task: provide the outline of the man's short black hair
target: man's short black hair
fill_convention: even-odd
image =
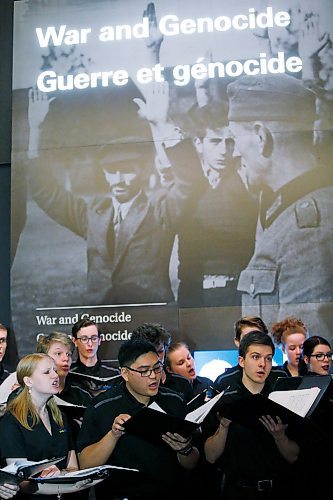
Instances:
[[[98,327],[96,323],[92,320],[88,318],[83,318],[74,324],[72,328],[72,335],[75,339],[77,338],[77,334],[81,328],[87,327],[92,325],[96,326],[98,332],[98,336],[100,336],[100,332]]]
[[[155,345],[161,342],[167,347],[171,341],[171,335],[161,324],[155,323],[144,323],[136,328],[132,333],[131,339],[143,339],[150,342]]]
[[[246,354],[248,350],[251,345],[263,345],[268,346],[272,348],[272,354],[274,357],[275,351],[275,347],[273,342],[270,336],[263,332],[259,331],[251,331],[243,337],[240,343],[239,350],[239,356],[245,358]]]
[[[130,365],[135,362],[137,358],[144,354],[152,352],[158,356],[157,352],[154,345],[146,340],[142,339],[132,339],[131,339],[122,344],[119,350],[118,355],[119,366],[122,367],[128,365]]]

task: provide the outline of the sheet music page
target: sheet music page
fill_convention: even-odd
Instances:
[[[314,387],[307,389],[279,391],[274,391],[269,395],[269,399],[281,405],[297,414],[302,417],[305,417],[321,390],[321,389],[317,387]]]
[[[163,413],[167,413],[155,402],[152,403],[152,404],[147,407],[149,408]]]
[[[191,412],[186,415],[185,420],[191,421],[192,422],[201,423],[208,414],[209,412],[222,396],[224,392],[221,392],[211,399],[195,410]]]

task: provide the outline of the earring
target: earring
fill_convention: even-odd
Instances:
[[[29,394],[31,395],[32,390],[30,386],[28,389]]]

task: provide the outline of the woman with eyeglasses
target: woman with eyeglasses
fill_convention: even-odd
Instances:
[[[333,438],[330,430],[333,416],[333,405],[327,401],[319,410],[317,416],[316,425],[313,429],[312,435],[307,435],[304,445],[304,449],[299,461],[298,468],[300,476],[304,473],[304,470],[309,470],[313,478],[321,477],[326,478],[330,478],[333,468],[333,456],[331,451],[333,446]],[[303,345],[303,355],[304,369],[300,370],[300,375],[314,376],[315,377],[326,375],[327,376],[332,365],[332,351],[331,346],[327,339],[315,335],[308,338]],[[300,481],[298,485],[300,488],[298,497],[304,500],[317,498],[321,500],[332,500],[332,490],[329,479],[325,481],[318,492],[318,481],[313,481]]]
[[[304,342],[303,347],[303,359],[306,365],[306,375],[328,375],[330,371],[332,364],[332,357],[333,355],[330,343],[324,338],[319,336],[311,336]]]

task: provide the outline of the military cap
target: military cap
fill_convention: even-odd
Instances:
[[[274,121],[282,121],[308,123],[313,123],[315,119],[315,95],[312,91],[305,87],[302,81],[285,74],[271,74],[267,75],[243,76],[228,85],[227,90],[229,101],[229,121],[253,121],[257,120]]]

